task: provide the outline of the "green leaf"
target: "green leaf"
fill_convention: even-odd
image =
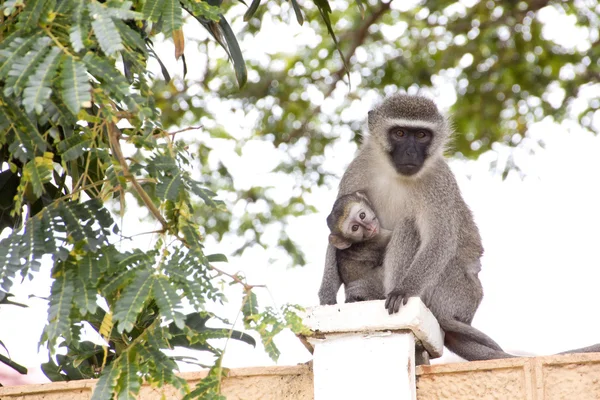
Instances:
[[[181,173],[177,173],[174,177],[166,177],[162,178],[156,188],[156,194],[159,198],[164,199],[173,200],[173,201],[177,200],[181,190],[183,186],[183,181],[181,175]]]
[[[27,112],[35,111],[38,115],[41,114],[49,98],[52,91],[50,87],[52,80],[56,74],[61,53],[60,49],[55,47],[51,47],[50,51],[42,62],[36,69],[34,74],[30,76],[26,87],[23,94],[23,104]]]
[[[245,62],[240,48],[236,38],[230,26],[225,18],[221,14],[221,17],[219,21],[219,25],[223,31],[223,35],[227,43],[234,67],[235,72],[239,87],[242,88],[245,84],[247,80],[247,72]]]
[[[117,28],[125,44],[131,48],[136,49],[140,51],[146,55],[147,51],[146,45],[142,37],[138,31],[131,29],[128,25],[118,19],[117,21],[114,21]]]
[[[13,157],[24,163],[34,158],[37,149],[40,153],[46,150],[46,142],[28,116],[11,98],[3,96],[0,91],[0,105],[3,117],[7,118],[14,127],[15,139],[9,147],[9,150]]]
[[[246,319],[251,318],[259,312],[258,308],[258,304],[256,295],[249,289],[245,294],[243,299],[243,303],[242,312],[245,318]]]
[[[130,1],[108,1],[106,11],[109,16],[122,20],[127,20],[131,19],[140,20],[144,18],[142,13],[131,10],[133,3]],[[115,5],[118,7],[113,7]]]
[[[48,348],[52,351],[55,344],[60,336],[68,335],[70,331],[70,326],[71,320],[70,318],[71,304],[73,300],[74,290],[73,283],[65,269],[61,269],[58,276],[56,276],[52,285],[48,315],[48,324],[45,329],[43,337],[48,343]]]
[[[7,97],[14,94],[19,95],[24,88],[28,79],[34,72],[36,67],[44,58],[49,50],[49,46],[51,39],[47,37],[40,37],[35,43],[32,49],[26,53],[23,57],[16,59],[11,66],[5,85],[4,93]]]
[[[181,28],[182,24],[182,11],[181,6],[179,0],[163,0],[164,4],[163,15],[162,13],[163,31],[166,36],[170,36],[172,32]]]
[[[226,256],[222,254],[214,254],[210,255],[207,255],[206,257],[209,262],[228,262],[228,260]]]
[[[66,56],[63,60],[62,64],[61,83],[62,88],[61,93],[62,98],[70,111],[76,116],[82,107],[87,108],[91,106],[91,86],[89,82],[85,67],[83,63],[70,56]]]
[[[261,2],[261,0],[253,0],[252,2],[245,13],[242,20],[246,21],[250,20],[254,15],[258,8]]]
[[[130,347],[129,351],[124,352],[120,357],[119,362],[121,369],[121,373],[117,383],[118,391],[117,400],[136,400],[141,387],[142,379],[138,372],[140,368],[137,364],[135,354],[135,347]]]
[[[181,2],[188,13],[193,16],[197,19],[204,18],[210,21],[218,22],[221,17],[221,11],[220,7],[211,4],[207,1],[201,1],[197,2],[194,0],[182,0]]]
[[[17,32],[4,40],[4,41],[0,46],[0,78],[5,78],[12,66],[13,62],[23,56],[38,39],[42,34],[38,32],[25,38],[16,36]]]
[[[43,184],[50,181],[52,177],[53,167],[53,162],[51,158],[41,157],[36,157],[24,166],[23,173],[23,179],[27,182],[31,183],[34,195],[37,199],[43,194]]]
[[[132,95],[129,90],[129,85],[127,81],[120,71],[119,71],[105,59],[101,58],[90,52],[88,52],[83,59],[84,64],[87,66],[88,72],[102,82],[104,90],[114,96],[117,100],[125,102],[132,111],[138,107]]]
[[[86,135],[75,134],[67,139],[58,143],[57,148],[61,157],[64,162],[70,161],[78,158],[82,156],[91,146],[92,140]]]
[[[100,377],[94,388],[91,400],[112,400],[115,386],[118,379],[121,373],[121,369],[119,364],[113,363],[104,368]]]
[[[292,5],[296,16],[296,18],[299,24],[302,25],[304,21],[303,17],[302,12],[298,4],[297,0],[291,0]]]
[[[118,322],[117,329],[118,333],[129,332],[134,328],[134,324],[138,315],[142,310],[144,303],[148,297],[154,281],[153,277],[150,271],[146,270],[140,270],[136,272],[136,276],[132,283],[126,287],[120,298],[115,305],[113,321]]]
[[[337,51],[338,52],[343,63],[344,67],[349,75],[349,67],[345,57],[341,50],[340,46],[334,31],[330,20],[329,15],[332,11],[330,6],[328,0],[313,0],[318,9],[326,26],[330,36],[333,40]]]
[[[121,39],[121,37],[110,15],[107,11],[107,7],[94,1],[88,4],[88,8],[91,16],[92,16],[92,27],[101,49],[107,55],[111,56],[124,48]]]
[[[178,328],[183,329],[184,325],[184,315],[178,310],[176,310],[180,303],[180,298],[166,277],[160,276],[155,278],[155,281],[153,287],[154,297],[162,315],[168,320],[173,320],[175,324]]]
[[[83,41],[83,34],[86,30],[84,26],[84,19],[85,19],[87,10],[85,6],[86,2],[85,0],[70,0],[75,3],[75,7],[72,13],[72,23],[71,27],[69,31],[69,36],[73,49],[77,52],[79,52],[85,48]]]
[[[78,278],[78,284],[75,289],[74,299],[74,303],[79,309],[80,314],[84,317],[87,313],[92,314],[96,313],[97,305],[96,301],[97,297],[97,290],[92,286],[93,284],[86,280],[85,277],[80,275]]]
[[[42,13],[46,0],[27,0],[26,5],[23,11],[19,15],[17,25],[17,29],[21,29],[25,31],[36,28]]]
[[[149,20],[153,22],[157,22],[162,14],[166,2],[162,0],[146,0],[142,11],[144,18]]]

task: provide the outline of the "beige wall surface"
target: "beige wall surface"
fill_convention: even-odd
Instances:
[[[517,400],[600,400],[600,353],[512,359],[436,365],[417,367],[417,400],[483,400],[488,399]],[[304,365],[287,367],[249,368],[232,370],[223,383],[223,394],[230,400],[313,400],[313,379],[311,367]],[[95,380],[67,382],[0,388],[0,400],[77,400],[90,399]],[[164,394],[166,399],[179,399],[179,393],[172,388],[155,388],[144,386],[139,398],[146,400],[159,400]],[[206,375],[206,371],[181,374],[193,386]]]

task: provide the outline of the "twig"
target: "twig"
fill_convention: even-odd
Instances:
[[[246,283],[241,279],[240,279],[238,275],[230,274],[216,267],[209,263],[209,267],[220,275],[223,275],[228,277],[237,283],[241,284],[244,288],[246,290],[250,290],[254,288],[262,288],[267,286],[265,285],[251,285]]]
[[[134,175],[130,174],[127,163],[122,153],[119,141],[119,131],[114,122],[108,122],[108,135],[115,158],[116,157],[120,164],[125,176],[130,180],[134,188],[148,209],[161,224],[164,232],[168,230],[168,224],[145,191],[141,186]]]
[[[203,126],[201,125],[199,126],[193,126],[185,128],[182,129],[174,132],[162,132],[153,136],[156,138],[166,136],[174,136],[179,133],[185,132],[190,130],[194,130],[203,128]]]

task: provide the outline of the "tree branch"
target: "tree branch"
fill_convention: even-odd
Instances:
[[[120,132],[114,122],[108,122],[108,134],[113,154],[120,164],[125,176],[129,179],[132,185],[148,209],[161,224],[165,232],[168,228],[167,222],[160,212],[156,207],[148,195],[138,182],[135,176],[130,173],[127,163],[122,153],[119,141]]]
[[[345,58],[345,64],[349,63],[357,48],[363,44],[368,35],[368,31],[371,25],[375,24],[390,8],[391,2],[381,2],[379,7],[373,11],[357,30],[347,33],[343,39],[339,39],[341,43],[345,39],[352,33],[350,48]],[[310,114],[304,121],[300,127],[289,134],[289,139],[292,139],[302,135],[305,131],[307,126],[311,119],[321,111],[321,105],[317,105]],[[324,98],[328,98],[332,94],[336,87],[338,82],[343,78],[346,70],[344,64],[340,69],[333,74],[334,79],[325,93]]]

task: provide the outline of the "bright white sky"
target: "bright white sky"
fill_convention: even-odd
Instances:
[[[482,236],[485,250],[481,275],[485,296],[473,324],[493,338],[508,351],[517,354],[548,354],[600,342],[600,321],[596,316],[600,295],[600,207],[600,139],[568,122],[559,126],[548,121],[535,125],[528,134],[531,139],[543,138],[547,146],[529,155],[529,148],[535,148],[534,140],[527,140],[513,155],[525,174],[524,179],[512,172],[504,182],[490,170],[490,162],[496,159],[505,160],[508,151],[502,148],[484,155],[476,162],[452,161],[451,165],[467,202],[473,211]],[[308,306],[318,304],[317,291],[320,284],[328,232],[325,221],[336,194],[334,187],[318,189],[306,196],[307,202],[316,206],[320,212],[300,218],[286,231],[306,252],[308,264],[302,268],[287,268],[287,259],[281,252],[254,247],[221,267],[231,272],[244,271],[250,283],[267,285],[268,289],[258,289],[261,306],[279,306],[288,302]],[[45,357],[45,352],[37,356],[37,345],[46,316],[46,304],[37,298],[27,299],[27,294],[47,295],[50,283],[47,266],[35,281],[15,286],[16,300],[29,304],[30,308],[0,307],[0,339],[8,347],[14,360],[34,369]],[[217,149],[214,160],[221,158],[239,183],[247,185],[271,180],[272,157],[280,157],[268,144],[257,142],[246,147],[241,157],[232,153],[227,145]],[[228,346],[225,364],[229,367],[273,365],[262,349],[231,341]],[[259,36],[242,44],[245,53],[260,59],[260,53],[280,50],[277,43],[290,43],[290,38],[274,41],[282,36],[279,27],[267,19]],[[276,340],[282,352],[278,365],[293,364],[310,360],[310,355],[291,333],[286,332]],[[357,149],[344,137],[334,147],[326,152],[328,169],[340,176]],[[244,130],[248,123],[232,117],[224,106],[221,120],[227,131],[234,135]],[[124,222],[124,235],[152,230],[152,225],[140,224],[139,213],[134,213]],[[210,253],[221,252],[228,255],[235,249],[236,239],[231,237],[218,244],[209,239],[206,246]],[[239,292],[228,290],[230,303],[221,309],[233,322],[238,314]],[[434,93],[436,101],[444,107],[452,103],[452,95],[442,83]],[[172,43],[166,41],[158,50],[170,71],[177,70],[171,61]],[[561,27],[561,44],[571,36],[571,43],[579,43],[579,31]],[[372,104],[370,98],[352,110],[365,116]],[[187,50],[188,65],[196,65],[204,57]],[[297,30],[304,32],[300,40],[307,42],[316,39],[311,31],[304,27]],[[278,180],[276,184],[283,199],[290,183]],[[135,245],[145,248],[149,239],[143,236]],[[45,377],[34,371],[33,381],[43,381]],[[188,24],[186,34],[201,35]],[[441,361],[456,361],[455,357],[444,355]],[[600,116],[597,112],[594,123],[600,125]],[[9,372],[0,365],[0,373]]]

